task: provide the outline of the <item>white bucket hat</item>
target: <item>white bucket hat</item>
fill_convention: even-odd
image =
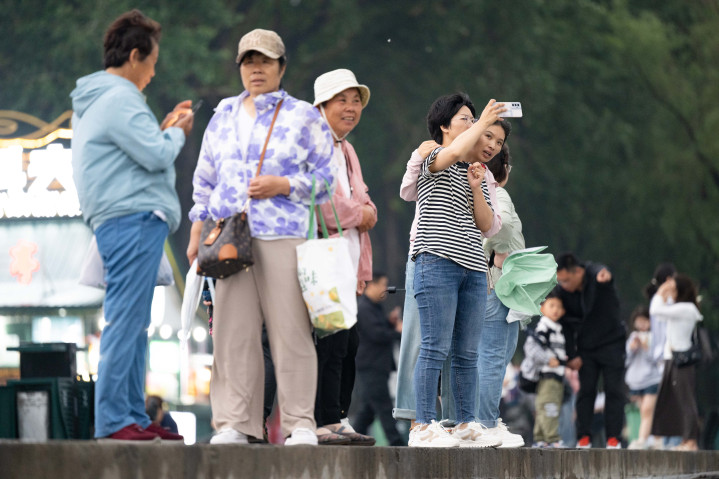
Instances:
[[[332,99],[336,95],[349,88],[358,88],[363,109],[367,105],[370,97],[370,90],[366,85],[362,85],[358,83],[354,74],[349,69],[338,69],[320,75],[315,81],[314,86],[315,100],[312,106],[317,106]]]

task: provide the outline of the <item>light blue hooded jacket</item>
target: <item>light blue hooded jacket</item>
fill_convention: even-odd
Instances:
[[[183,129],[172,127],[162,130],[140,91],[132,82],[122,77],[102,71],[78,79],[71,95],[74,113],[72,120],[73,127],[72,154],[73,175],[85,221],[95,230],[108,219],[141,212],[162,211],[172,233],[178,228],[181,214],[179,199],[175,189],[175,175],[174,162],[185,142]]]

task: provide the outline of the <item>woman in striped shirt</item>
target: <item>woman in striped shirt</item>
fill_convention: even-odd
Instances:
[[[428,115],[429,132],[441,134],[442,146],[434,150],[423,163],[418,182],[419,223],[412,256],[415,261],[414,288],[420,314],[421,348],[415,371],[416,425],[411,431],[409,445],[421,447],[487,447],[501,444],[494,438],[482,435],[482,426],[475,422],[478,344],[485,311],[487,284],[487,263],[482,246],[482,232],[492,228],[493,212],[484,176],[487,168],[483,165],[499,152],[509,133],[509,127],[498,115],[504,111],[503,105],[491,99],[476,122],[466,104],[448,118],[446,96],[434,103]],[[436,421],[435,404],[437,385],[442,364],[450,353],[452,357],[451,381],[459,425],[450,436]],[[452,141],[452,128],[461,122],[473,124]]]

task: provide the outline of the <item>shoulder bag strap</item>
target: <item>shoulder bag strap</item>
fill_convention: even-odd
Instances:
[[[272,121],[267,134],[266,140],[263,147],[255,176],[259,176],[263,162],[269,140],[276,120],[280,109],[284,99],[283,99],[278,102],[276,107]]]
[[[265,143],[264,143],[257,169],[255,176],[256,177],[260,175],[261,169],[269,140],[276,120],[280,109],[284,99],[281,99],[277,104],[271,124],[269,128]],[[244,213],[248,210],[250,201],[249,195],[241,211]]]

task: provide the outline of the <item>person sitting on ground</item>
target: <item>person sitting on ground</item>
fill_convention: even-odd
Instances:
[[[172,417],[170,412],[166,410],[167,405],[161,397],[156,395],[149,395],[146,399],[146,412],[155,425],[173,433],[178,434],[178,428],[177,424]]]

